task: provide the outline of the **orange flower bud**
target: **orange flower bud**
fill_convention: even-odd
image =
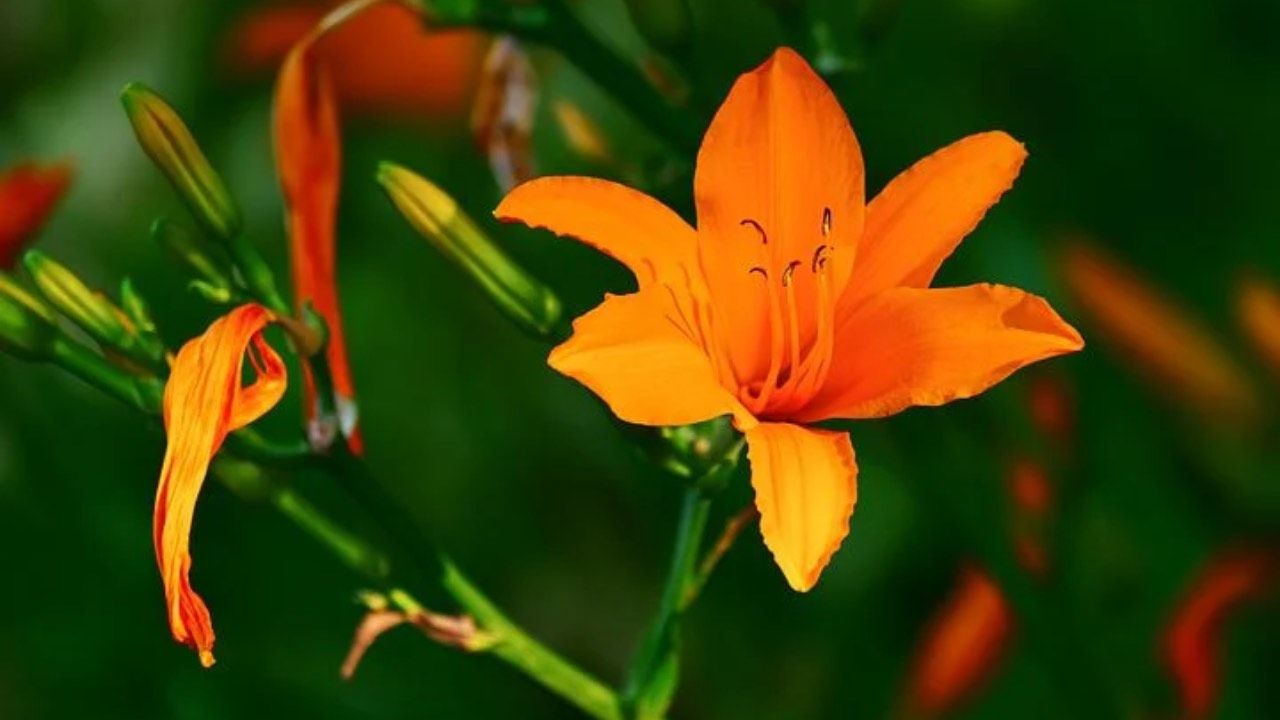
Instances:
[[[1240,285],[1237,296],[1237,318],[1244,334],[1258,356],[1278,379],[1280,379],[1280,293],[1275,286],[1257,278],[1246,278]]]
[[[29,239],[38,230],[66,189],[70,181],[71,171],[69,164],[61,164],[43,167],[32,164],[19,164],[0,174],[0,268],[7,269],[12,267]]]

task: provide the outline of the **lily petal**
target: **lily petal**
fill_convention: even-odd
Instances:
[[[801,593],[811,588],[847,534],[857,495],[857,469],[853,447],[847,434],[806,428],[786,423],[760,423],[745,431],[756,505],[760,513],[763,538],[791,587]]]
[[[1027,155],[1023,146],[1004,132],[987,132],[966,137],[926,157],[896,177],[870,204],[852,278],[845,288],[844,304],[852,304],[898,286],[928,288],[942,262],[951,254],[965,236],[975,228],[985,214],[1012,185]]]
[[[1082,349],[1084,343],[1075,329],[1062,320],[1043,299],[1015,288],[985,284],[957,288],[935,289],[898,288],[879,294],[842,321],[835,338],[834,365],[824,388],[796,417],[806,422],[836,417],[863,418],[888,416],[911,406],[932,406],[977,395],[1029,363]]]
[[[66,190],[71,178],[71,167],[65,163],[43,167],[24,162],[0,173],[0,268],[11,268],[30,238],[38,230]]]
[[[277,168],[286,203],[292,274],[298,311],[309,302],[327,323],[329,334],[327,353],[334,380],[335,402],[345,415],[342,430],[358,453],[360,444],[355,415],[355,391],[348,360],[336,284],[336,226],[342,156],[337,102],[327,67],[319,63],[310,36],[291,51],[282,66],[275,93],[274,126]],[[308,419],[316,412],[314,384],[309,372],[305,376],[304,402]]]
[[[163,416],[168,441],[156,497],[153,521],[153,540],[166,597],[170,627],[174,638],[198,651],[202,665],[212,666],[214,634],[208,608],[191,586],[189,540],[196,502],[210,462],[228,433],[254,421],[277,404],[287,387],[285,364],[260,334],[273,317],[266,308],[248,303],[214,322],[203,335],[187,343],[176,355],[164,393]],[[250,386],[241,388],[241,368],[247,354],[258,376]]]
[[[710,359],[672,315],[673,307],[667,296],[655,288],[629,295],[607,297],[599,307],[575,320],[573,337],[553,350],[548,360],[550,367],[586,385],[607,403],[618,418],[631,423],[655,426],[685,425],[732,413],[744,422],[748,417],[736,399],[718,383]]]
[[[695,231],[681,217],[651,196],[617,183],[586,177],[565,176],[539,178],[518,186],[504,198],[493,214],[503,222],[519,221],[531,227],[544,228],[562,236],[573,237],[621,262],[633,272],[642,290],[656,283],[665,283],[674,287],[684,287],[697,266],[697,245]]]
[[[768,293],[762,289],[787,283],[795,293],[800,338],[806,346],[813,335],[820,294],[816,267],[827,267],[832,298],[838,297],[849,275],[864,219],[864,174],[861,152],[847,117],[830,89],[796,52],[783,47],[761,66],[739,78],[710,124],[697,158],[695,185],[701,260],[712,297],[725,324],[721,329],[742,381],[764,377],[770,361],[769,325],[759,319],[769,317]]]

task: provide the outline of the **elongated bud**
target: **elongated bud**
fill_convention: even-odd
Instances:
[[[677,57],[685,55],[691,46],[692,30],[692,13],[688,0],[625,0],[625,4],[635,26],[644,39],[659,50]]]
[[[126,277],[121,281],[120,298],[123,309],[137,330],[142,333],[155,333],[156,327],[151,315],[148,304],[134,286],[131,278]]]
[[[212,236],[228,241],[238,235],[241,228],[241,214],[221,178],[212,167],[187,127],[175,110],[156,93],[140,83],[129,83],[122,92],[121,100],[141,146],[165,175],[198,221]]]
[[[215,248],[208,247],[190,232],[177,223],[162,217],[155,220],[151,227],[151,236],[170,258],[184,267],[194,277],[194,281],[200,284],[202,290],[210,291],[203,294],[221,298],[218,302],[225,303],[232,298],[233,293],[230,267],[224,259],[214,255]]]
[[[458,206],[454,200],[436,185],[408,170],[390,163],[384,163],[379,166],[378,180],[396,207],[414,228],[473,278],[504,313],[522,327],[538,336],[547,337],[560,331],[561,305],[555,294],[513,262]]]
[[[44,360],[50,357],[52,344],[58,333],[55,317],[50,309],[24,289],[9,275],[0,272],[0,350],[27,360]]]
[[[23,261],[40,294],[57,310],[96,339],[111,346],[128,345],[130,333],[121,318],[122,313],[100,294],[89,288],[69,269],[37,251],[31,250],[25,254]]]

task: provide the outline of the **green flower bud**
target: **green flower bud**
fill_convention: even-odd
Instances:
[[[733,430],[729,417],[725,416],[689,425],[669,427],[656,427],[624,425],[635,444],[651,459],[673,475],[698,483],[718,483],[728,480],[723,474],[714,472],[726,464],[736,463],[741,447],[741,436]],[[707,491],[714,491],[718,487],[707,487]]]
[[[241,227],[240,211],[217,172],[213,169],[185,124],[173,108],[152,90],[139,83],[129,83],[122,92],[121,100],[141,146],[165,175],[198,221],[214,237],[229,241],[238,235]]]
[[[379,167],[378,180],[399,211],[413,227],[475,280],[502,312],[523,328],[539,337],[554,336],[562,332],[560,301],[552,291],[517,265],[461,210],[453,199],[436,185],[409,170],[390,163],[384,163]]]
[[[70,270],[38,251],[32,250],[25,254],[23,262],[39,292],[54,308],[97,340],[111,347],[127,348],[132,346],[132,334],[126,326],[123,313],[101,294],[89,288]]]
[[[0,351],[28,360],[44,360],[50,358],[52,345],[59,333],[56,324],[56,318],[50,309],[24,289],[9,275],[0,272]]]

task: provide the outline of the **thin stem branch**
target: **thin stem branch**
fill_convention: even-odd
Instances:
[[[759,518],[759,513],[754,504],[750,504],[728,519],[720,536],[699,564],[697,572],[687,587],[681,603],[682,610],[694,604],[724,555],[731,549],[740,533]]]

